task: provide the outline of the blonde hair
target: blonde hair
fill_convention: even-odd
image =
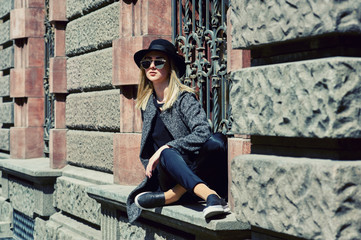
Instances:
[[[168,90],[168,94],[164,100],[164,104],[161,111],[163,111],[172,107],[181,92],[190,92],[194,93],[193,88],[187,86],[182,83],[178,77],[173,63],[171,60],[170,65],[170,72]],[[153,85],[151,81],[147,79],[144,68],[140,68],[140,82],[138,86],[136,105],[137,109],[145,110],[148,101],[154,89]]]

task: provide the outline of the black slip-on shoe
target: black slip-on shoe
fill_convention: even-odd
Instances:
[[[164,192],[145,192],[138,194],[135,198],[135,203],[139,208],[144,209],[150,209],[163,206],[165,205],[165,197]]]
[[[204,216],[206,219],[217,215],[228,213],[230,212],[230,209],[228,205],[225,200],[220,198],[215,194],[212,194],[207,197],[206,206],[204,210],[203,211]]]

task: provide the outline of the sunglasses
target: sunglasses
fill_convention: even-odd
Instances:
[[[147,69],[150,67],[152,62],[154,62],[154,66],[158,69],[162,69],[165,65],[166,61],[165,59],[158,59],[154,60],[148,59],[144,59],[146,60],[142,60],[140,63],[142,67],[142,68]]]

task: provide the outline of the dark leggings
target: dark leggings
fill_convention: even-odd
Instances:
[[[203,145],[197,158],[186,162],[181,154],[175,149],[170,148],[162,151],[160,158],[160,163],[158,166],[158,179],[161,190],[166,191],[172,188],[177,184],[179,184],[185,188],[188,192],[192,193],[195,186],[200,183],[204,183],[223,197],[226,197],[227,193],[227,154],[226,137],[221,134],[213,134]]]

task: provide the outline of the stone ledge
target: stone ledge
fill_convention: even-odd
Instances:
[[[103,185],[104,184],[112,184],[113,182],[113,176],[112,174],[86,169],[84,168],[68,165],[62,169],[63,176],[89,182],[95,184]]]
[[[185,232],[196,235],[201,234],[215,234],[230,231],[236,231],[232,234],[250,236],[250,224],[246,221],[236,219],[233,213],[226,216],[225,218],[221,219],[207,221],[204,219],[202,211],[205,206],[202,204],[196,204],[192,205],[174,205],[157,208],[153,210],[143,210],[141,217]],[[92,197],[102,204],[109,205],[126,212],[126,200],[128,195],[134,188],[134,186],[126,186],[111,184],[113,185],[94,186],[88,187],[86,191]]]
[[[45,158],[36,158],[38,159],[20,160],[9,159],[0,161],[0,168],[2,172],[2,195],[4,198],[9,200],[13,208],[25,214],[30,217],[32,217],[36,214],[43,216],[50,216],[56,211],[53,205],[53,200],[54,184],[57,177],[61,176],[62,171],[50,169],[50,164],[49,159]]]
[[[9,172],[14,175],[18,176],[25,177],[29,180],[31,179],[33,180],[36,178],[53,178],[58,177],[62,175],[62,171],[58,169],[52,169],[48,166],[50,166],[49,159],[47,158],[36,158],[32,159],[12,159],[0,160],[0,169],[3,171]]]

